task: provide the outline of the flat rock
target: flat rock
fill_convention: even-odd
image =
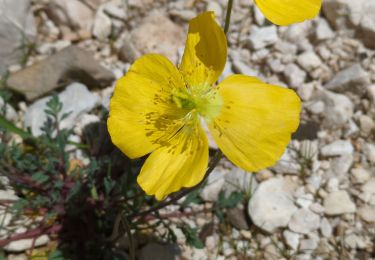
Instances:
[[[336,191],[328,194],[324,199],[324,204],[325,214],[330,215],[338,215],[348,213],[354,213],[356,210],[356,205],[354,204],[350,198],[349,194],[344,190],[339,190],[341,191]]]
[[[228,209],[226,214],[227,214],[228,219],[231,224],[231,225],[240,230],[248,230],[250,227],[247,221],[245,211],[242,204],[238,206],[230,209]]]
[[[320,216],[307,209],[299,209],[299,210],[295,212],[292,216],[288,225],[289,229],[297,233],[306,234],[307,234],[318,229],[320,224]]]
[[[370,206],[364,205],[366,206],[362,206],[358,211],[358,215],[361,216],[359,217],[365,221],[370,223],[374,223],[375,221],[375,206]]]
[[[18,64],[24,55],[26,42],[34,42],[36,35],[36,29],[33,15],[31,7],[31,0],[1,0],[0,5],[0,75],[3,75],[10,65]]]
[[[29,100],[33,100],[55,89],[74,81],[81,82],[87,86],[96,88],[97,87],[105,87],[111,84],[115,79],[115,78],[112,72],[100,65],[100,63],[93,58],[92,54],[75,46],[70,46],[55,54],[43,60],[13,74],[9,77],[8,82],[9,88],[23,94]]]
[[[130,39],[134,47],[142,54],[152,53],[156,53],[161,54],[165,56],[175,63],[177,62],[178,54],[178,48],[184,46],[185,40],[183,33],[183,28],[171,21],[166,14],[158,11],[152,11],[147,17],[143,19],[142,23],[136,26],[134,30],[130,34]]]
[[[87,87],[79,83],[72,83],[62,92],[58,95],[59,99],[63,106],[61,111],[60,116],[66,113],[70,113],[65,119],[60,122],[61,128],[69,128],[73,127],[82,115],[89,112],[100,103],[99,97],[95,95],[88,91]],[[45,111],[47,102],[49,101],[51,97],[45,97],[33,103],[27,110],[25,114],[24,123],[26,127],[30,127],[33,135],[38,136],[42,134],[41,128],[46,120],[47,119]]]
[[[256,50],[272,45],[277,42],[278,38],[277,30],[276,26],[272,25],[271,26],[259,27],[253,26],[250,33],[249,37],[247,38],[247,42],[252,49]]]
[[[273,178],[260,183],[258,187],[249,201],[248,210],[250,216],[255,225],[268,232],[273,232],[278,228],[287,226],[291,217],[298,208],[294,205],[293,193],[296,185],[288,179],[284,178]]]
[[[354,150],[353,146],[350,141],[342,140],[337,140],[321,148],[321,155],[326,156],[339,156],[349,154],[353,154]]]
[[[338,92],[352,92],[358,94],[362,94],[366,93],[366,88],[370,81],[369,73],[362,68],[360,64],[355,64],[341,71],[335,75],[333,79],[332,79],[324,86],[326,89]]]
[[[44,245],[48,243],[49,242],[49,238],[47,235],[43,235],[35,239],[35,242],[34,241],[34,239],[24,239],[13,241],[8,244],[5,247],[4,245],[4,250],[8,252],[22,252],[28,249],[32,248],[34,242],[34,247],[36,247]]]

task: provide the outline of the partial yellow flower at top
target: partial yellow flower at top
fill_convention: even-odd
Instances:
[[[320,10],[322,4],[322,0],[254,0],[256,4],[262,12],[272,23],[285,26],[294,23],[298,23],[308,19],[312,19],[317,16]]]
[[[118,81],[110,104],[108,127],[113,143],[130,158],[136,158],[151,153],[145,162],[137,179],[138,183],[147,194],[154,195],[159,200],[182,188],[195,186],[203,179],[208,165],[209,154],[208,141],[199,119],[204,118],[214,139],[227,158],[240,167],[248,171],[256,171],[272,165],[280,158],[291,138],[291,133],[295,131],[299,123],[300,100],[293,90],[281,87],[269,85],[256,78],[243,75],[231,75],[217,86],[213,86],[223,71],[227,55],[227,41],[224,33],[215,20],[213,12],[205,12],[190,21],[185,50],[180,67],[176,68],[166,57],[156,54],[145,55],[135,61],[125,76]]]

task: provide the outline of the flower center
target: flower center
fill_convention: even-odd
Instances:
[[[196,112],[203,117],[208,121],[210,121],[217,116],[220,112],[223,105],[222,99],[217,90],[213,88],[207,84],[200,84],[202,85],[195,86],[191,88],[182,88],[174,89],[172,94],[172,98],[177,107],[184,109],[190,112]]]

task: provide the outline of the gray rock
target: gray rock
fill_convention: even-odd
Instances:
[[[13,107],[9,104],[5,104],[4,100],[0,95],[0,115],[5,116],[5,117],[7,120],[15,122],[18,116],[17,117],[17,113]],[[5,114],[3,114],[3,111],[5,111]]]
[[[272,25],[270,26],[263,27],[259,27],[253,26],[252,28],[249,36],[247,39],[247,43],[252,49],[256,50],[272,45],[277,42],[278,39],[277,30],[276,26]]]
[[[233,169],[224,175],[225,182],[222,189],[224,190],[227,196],[229,196],[232,192],[239,191],[243,192],[249,196],[253,194],[256,189],[258,185],[258,183],[255,177],[255,174],[247,172],[246,171],[239,168],[235,168]]]
[[[359,32],[358,34],[359,36],[367,47],[375,49],[375,3],[372,1],[366,1],[363,5],[363,10],[361,14],[361,20],[359,26]]]
[[[362,184],[369,180],[370,176],[370,173],[365,169],[359,166],[351,170],[351,175],[353,178],[353,182],[355,183]]]
[[[134,45],[130,39],[130,35],[128,35],[123,39],[121,40],[122,44],[122,47],[120,48],[119,55],[120,59],[126,62],[131,63],[132,63],[141,56],[141,54]]]
[[[333,229],[330,223],[327,218],[322,218],[320,225],[320,229],[323,236],[329,238],[333,235],[332,234]]]
[[[197,16],[197,14],[195,10],[182,9],[173,9],[169,11],[169,13],[172,17],[176,17],[182,19],[184,21],[189,21]]]
[[[353,114],[354,106],[351,100],[346,96],[341,94],[337,94],[329,91],[322,90],[318,92],[318,98],[324,102],[324,119],[323,124],[328,126],[332,128],[333,127],[337,127],[337,128],[345,126],[349,121]]]
[[[152,242],[143,247],[140,251],[139,255],[139,259],[142,260],[147,260],[151,259],[156,260],[175,260],[179,259],[180,251],[177,245],[171,244],[166,244],[166,245],[155,243]]]
[[[347,178],[348,174],[349,171],[353,163],[353,161],[354,159],[352,154],[346,154],[342,155],[338,158],[333,159],[331,162],[331,168],[336,177],[340,180],[345,179]]]
[[[283,231],[283,236],[285,240],[287,245],[294,250],[296,250],[298,249],[300,237],[302,235],[289,231],[290,230],[287,230]]]
[[[290,42],[296,44],[294,43],[302,42],[306,41],[306,37],[311,33],[312,29],[312,25],[311,21],[306,21],[302,23],[293,24],[287,27],[283,35],[282,34],[282,38]]]
[[[75,46],[71,46],[64,49],[56,54],[45,59],[11,75],[8,80],[9,87],[14,90],[25,95],[28,100],[33,100],[55,89],[74,81],[82,82],[84,84],[90,87],[105,87],[110,84],[115,80],[113,73],[107,69],[101,66],[99,62],[95,60],[91,54]]]
[[[135,48],[142,54],[151,53],[156,53],[164,55],[169,58],[172,62],[176,63],[178,59],[178,49],[180,46],[184,46],[185,37],[183,35],[183,28],[179,26],[170,20],[167,15],[158,11],[154,11],[149,13],[147,17],[143,19],[142,23],[138,25],[131,31],[129,40],[130,39]]]
[[[249,201],[248,210],[250,216],[255,225],[268,232],[273,232],[278,228],[287,226],[291,217],[297,209],[293,201],[293,193],[296,185],[288,179],[282,178],[273,178],[260,183],[257,189]]]
[[[36,247],[44,245],[48,243],[49,242],[49,238],[47,235],[43,235],[41,236],[34,240],[35,239],[24,239],[13,241],[8,244],[5,247],[4,245],[4,250],[8,252],[22,252],[28,249],[32,248],[34,242],[34,246]]]
[[[325,214],[330,215],[338,215],[348,213],[354,213],[356,210],[356,206],[352,201],[350,198],[349,194],[345,191],[343,190],[342,190],[330,193],[324,198],[324,202]]]
[[[350,141],[342,140],[337,140],[321,148],[321,154],[324,156],[339,156],[347,154],[353,154],[354,150],[353,146]]]
[[[88,91],[87,87],[79,83],[73,83],[67,87],[65,91],[62,92],[58,95],[59,99],[63,106],[61,111],[60,116],[66,113],[70,113],[65,119],[61,121],[60,128],[69,128],[73,127],[78,120],[80,116],[90,111],[100,103],[99,97],[93,94]],[[31,105],[28,109],[25,114],[24,123],[26,127],[30,127],[33,135],[38,136],[42,134],[41,128],[46,120],[47,118],[45,112],[47,102],[50,100],[50,97],[46,97],[37,101]]]
[[[318,19],[317,20],[316,29],[315,33],[315,37],[318,41],[330,39],[334,37],[335,35],[334,33],[325,19],[320,18]]]
[[[36,30],[30,0],[1,0],[0,5],[0,75],[3,75],[10,65],[18,64],[27,50],[27,43],[31,43],[35,40],[36,34]]]
[[[352,29],[359,25],[361,18],[363,10],[363,3],[368,1],[366,0],[358,0],[354,1],[340,0],[327,0],[323,2],[323,11],[329,22],[337,29],[341,29],[343,30],[352,28]]]
[[[284,73],[284,75],[289,86],[297,88],[297,89],[302,86],[305,81],[306,77],[306,72],[304,71],[298,66],[292,63],[286,66]]]
[[[29,260],[29,257],[25,254],[9,254],[7,260]]]
[[[373,119],[369,116],[365,115],[361,115],[359,119],[360,127],[362,133],[366,136],[368,136],[375,128],[375,123]]]
[[[292,216],[288,225],[289,229],[297,233],[306,234],[307,234],[318,229],[320,224],[320,219],[319,215],[316,214],[307,209],[299,209],[299,210],[295,212]]]
[[[373,177],[369,179],[361,188],[362,191],[370,194],[375,194],[375,178]]]
[[[298,64],[308,72],[320,66],[321,66],[322,62],[318,55],[314,52],[312,51],[306,51],[298,56],[297,59]]]
[[[373,85],[369,85],[367,88],[367,94],[372,101],[375,102],[375,84],[371,84]]]
[[[284,153],[281,158],[277,161],[276,165],[272,168],[279,174],[299,174],[301,171],[301,166],[297,161],[297,156],[296,152],[290,149],[286,149]]]
[[[238,206],[227,210],[227,215],[228,219],[231,224],[231,225],[240,230],[248,230],[250,227],[246,219],[246,216],[245,211],[242,204]]]
[[[76,0],[68,0],[70,1],[62,0],[51,0],[48,6],[48,12],[51,18],[56,24],[61,25],[65,25],[70,27],[73,29],[77,29],[77,28],[85,30],[90,31],[93,25],[94,19],[94,11],[92,10],[86,5],[82,1]]]
[[[13,190],[4,190],[0,189],[0,200],[17,200],[19,199],[18,196],[16,196]]]
[[[372,163],[375,163],[375,146],[374,144],[366,143],[364,146],[363,151],[366,156],[367,160]]]
[[[358,215],[360,216],[360,218],[367,222],[371,223],[375,223],[375,206],[370,206],[364,205],[366,206],[362,206],[358,211]]]
[[[112,27],[112,23],[110,18],[108,17],[104,11],[104,8],[99,8],[97,12],[96,13],[92,31],[93,35],[99,40],[103,41],[105,40],[110,36]]]
[[[305,239],[301,240],[300,245],[300,249],[301,251],[310,250],[315,250],[318,246],[319,238],[308,238],[310,239]]]
[[[121,2],[120,4],[117,4],[113,2],[108,2],[103,5],[104,11],[108,16],[121,20],[123,20],[127,19],[127,14],[126,9],[122,6]]]
[[[227,170],[224,169],[217,166],[209,176],[207,180],[207,182],[203,189],[201,190],[200,197],[205,201],[213,201],[211,202],[217,201],[220,192],[225,182],[224,177],[226,173],[227,175]]]
[[[355,234],[350,234],[346,236],[344,240],[346,247],[348,247],[352,249],[357,249],[355,248],[362,249],[366,248],[367,244],[365,240],[361,237]]]
[[[335,75],[334,78],[329,81],[324,87],[329,90],[340,92],[347,92],[345,91],[352,92],[358,94],[364,94],[367,90],[366,88],[370,81],[369,73],[362,68],[360,64],[354,64]]]
[[[209,1],[207,5],[207,6],[206,10],[209,11],[213,11],[216,17],[221,18],[223,14],[223,9],[219,2],[213,1]]]

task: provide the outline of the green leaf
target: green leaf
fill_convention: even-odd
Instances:
[[[73,189],[72,187],[69,192],[66,201],[67,199],[67,201],[71,199],[80,191],[81,187],[81,183],[77,183],[74,187],[73,185]]]
[[[244,194],[241,192],[234,192],[226,199],[225,203],[225,207],[230,208],[231,208],[235,207],[238,203],[242,201]]]
[[[99,197],[98,196],[97,190],[94,184],[91,188],[90,192],[92,197],[94,200],[98,200]]]
[[[198,233],[198,229],[196,228],[191,228],[190,226],[186,225],[181,225],[179,227],[183,233],[185,235],[187,244],[194,247],[198,249],[200,249],[204,248],[204,244],[203,243],[199,238]]]
[[[200,188],[189,193],[186,197],[182,204],[182,207],[185,207],[189,205],[190,204],[199,204],[203,202],[201,198],[199,196],[200,192]]]
[[[33,180],[37,182],[38,183],[42,183],[46,182],[49,178],[48,176],[41,172],[36,172],[38,173],[34,173],[31,178]]]
[[[33,138],[33,136],[29,133],[21,129],[16,126],[11,122],[7,120],[4,116],[0,115],[0,126],[13,133],[18,135],[24,139],[29,138]]]
[[[64,258],[62,252],[58,250],[56,250],[52,252],[48,255],[48,260],[64,260]]]

